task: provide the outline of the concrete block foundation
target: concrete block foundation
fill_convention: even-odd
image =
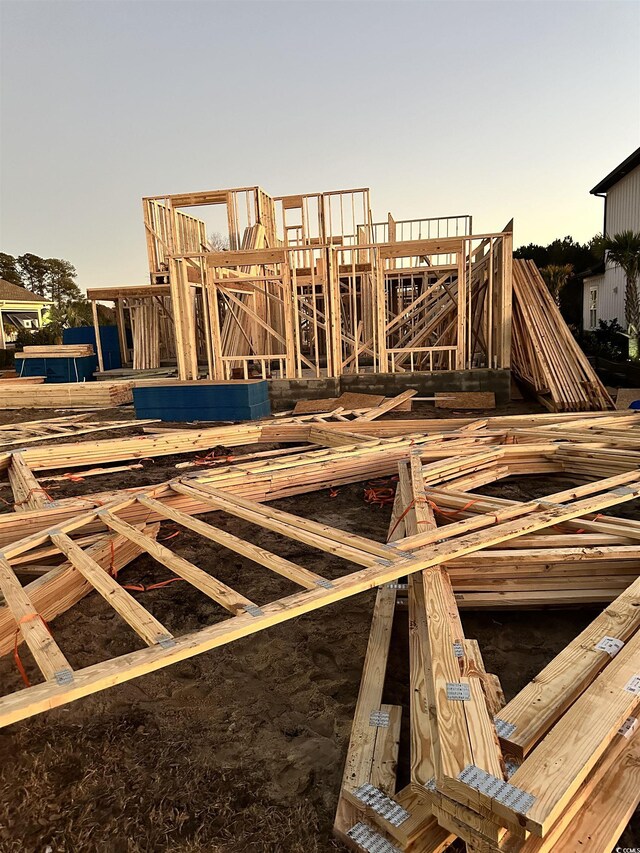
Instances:
[[[300,400],[338,397],[344,391],[394,396],[408,389],[416,389],[419,396],[432,396],[437,392],[466,391],[470,392],[491,391],[495,393],[497,406],[507,404],[510,398],[511,375],[508,369],[475,369],[473,370],[402,373],[391,374],[369,373],[344,375],[338,378],[282,379],[269,380],[270,397],[273,410],[280,411],[290,409]]]

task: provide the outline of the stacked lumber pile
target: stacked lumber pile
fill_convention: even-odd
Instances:
[[[90,344],[70,344],[68,345],[40,345],[24,346],[23,351],[15,354],[15,359],[44,358],[77,358],[95,355],[94,347]]]
[[[6,410],[28,408],[108,408],[131,403],[133,398],[131,384],[127,382],[99,382],[46,384],[34,386],[28,383],[11,382],[4,391],[0,400],[0,410]]]
[[[613,407],[613,402],[568,328],[535,263],[530,260],[513,259],[512,370],[535,394],[539,401],[551,411],[605,410]]]

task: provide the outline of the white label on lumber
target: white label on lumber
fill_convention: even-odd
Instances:
[[[628,717],[619,730],[618,733],[627,739],[629,739],[638,727],[638,718],[630,716],[632,717]]]
[[[613,637],[605,636],[596,644],[595,648],[606,652],[610,657],[614,658],[624,645],[624,641]]]
[[[629,681],[625,686],[625,690],[635,695],[640,696],[640,674],[635,674]]]

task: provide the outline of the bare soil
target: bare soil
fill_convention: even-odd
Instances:
[[[373,590],[158,672],[0,730],[0,853],[149,853],[156,850],[177,853],[321,853],[343,849],[330,836],[375,597]],[[566,610],[463,612],[465,635],[479,640],[487,669],[499,674],[508,700],[597,615],[597,607]],[[55,635],[74,668],[141,648],[140,642],[99,596],[93,594],[53,622]],[[294,590],[288,581],[183,529],[170,543],[171,548],[258,602],[267,602]],[[374,508],[363,501],[363,483],[340,488],[335,498],[322,491],[279,501],[275,506],[383,541],[389,521],[390,508]],[[134,595],[170,629],[182,634],[227,617],[222,609],[185,582]],[[229,530],[331,578],[345,572],[343,561],[218,513],[214,520]],[[58,497],[160,482],[176,475],[175,462],[187,456],[145,462],[145,469],[61,484],[52,496]],[[398,613],[384,701],[408,704],[408,635],[405,613]],[[521,500],[549,492],[549,478],[523,478],[486,487],[486,492]],[[143,555],[119,575],[123,583],[144,586],[168,579],[170,572]],[[11,655],[0,660],[0,679],[4,694],[20,688],[21,681]],[[626,847],[640,846],[640,821],[637,815],[619,843]],[[48,416],[32,411],[6,414],[14,421]],[[173,534],[174,524],[163,524],[158,538]],[[29,673],[36,673],[28,653],[20,653]],[[123,419],[122,409],[95,416]],[[532,410],[520,403],[509,412]],[[408,772],[404,761],[399,768],[401,779]],[[423,406],[425,417],[440,413]],[[402,723],[406,742],[409,719]]]

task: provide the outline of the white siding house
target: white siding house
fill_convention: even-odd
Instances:
[[[612,236],[624,230],[640,231],[640,148],[639,148],[591,190],[591,194],[605,198],[603,233]],[[626,279],[621,268],[607,263],[606,267],[584,278],[583,305],[583,326],[585,330],[597,328],[599,320],[609,321],[617,318],[620,325],[625,326],[624,297]]]

